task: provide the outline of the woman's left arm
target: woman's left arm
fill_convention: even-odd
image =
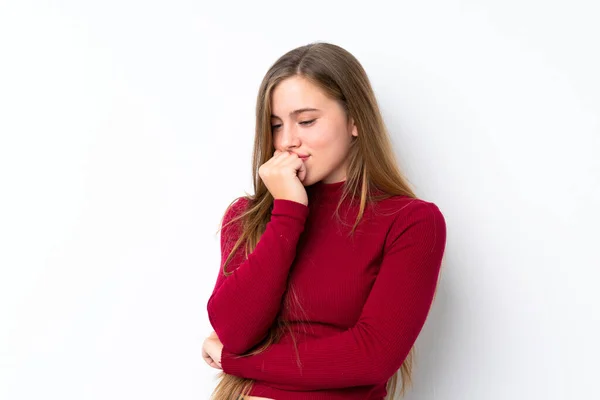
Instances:
[[[446,243],[446,224],[443,215],[434,203],[422,201],[414,201],[408,213],[395,220],[386,239],[382,264],[357,324],[351,328],[338,334],[322,338],[309,339],[298,344],[298,354],[292,344],[273,344],[263,352],[255,355],[241,357],[224,349],[221,355],[221,366],[225,373],[246,378],[264,381],[282,389],[313,390],[376,384],[386,382],[401,366],[417,338],[424,324],[434,297]]]

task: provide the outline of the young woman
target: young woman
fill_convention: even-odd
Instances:
[[[318,42],[291,50],[276,61],[262,81],[257,98],[253,169],[255,194],[236,198],[225,211],[221,227],[222,260],[215,286],[207,305],[209,319],[215,331],[203,343],[203,357],[210,366],[223,370],[212,398],[216,400],[377,399],[392,398],[400,374],[403,392],[410,382],[413,348],[433,301],[446,242],[445,217],[434,203],[418,199],[401,173],[368,77],[356,58],[339,46]]]

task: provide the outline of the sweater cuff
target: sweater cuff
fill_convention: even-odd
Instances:
[[[241,365],[243,361],[243,358],[239,358],[238,359],[239,355],[232,353],[228,351],[223,347],[221,355],[221,366],[224,373],[235,376],[242,377],[241,372]]]
[[[303,204],[292,200],[282,199],[274,199],[273,203],[273,207],[271,213],[273,215],[284,215],[294,217],[302,221],[303,222],[307,217],[309,213],[309,207]]]

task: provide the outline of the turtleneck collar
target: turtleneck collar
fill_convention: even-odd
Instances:
[[[322,181],[317,182],[312,185],[305,187],[310,200],[318,202],[337,202],[341,197],[346,180],[332,183],[325,183]]]

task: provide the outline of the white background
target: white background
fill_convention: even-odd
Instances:
[[[345,47],[360,60],[370,77],[402,167],[421,198],[437,203],[447,219],[448,237],[443,272],[435,303],[417,344],[415,386],[406,400],[598,399],[600,316],[599,308],[600,146],[600,15],[594,1],[491,1],[245,2],[213,4],[200,1],[3,1],[0,11],[0,399],[207,399],[216,383],[216,372],[201,360],[201,343],[211,330],[205,308],[220,266],[218,223],[230,200],[252,190],[250,169],[256,93],[264,73],[278,57],[293,48],[314,41],[327,41]]]

